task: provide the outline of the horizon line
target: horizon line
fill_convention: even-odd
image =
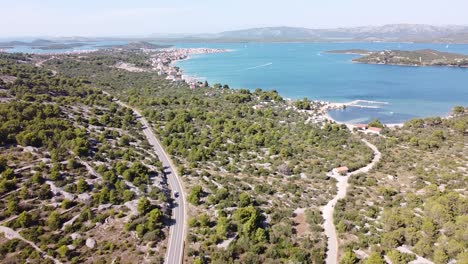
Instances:
[[[278,25],[258,26],[246,27],[234,29],[226,29],[221,31],[209,32],[188,33],[178,32],[170,33],[156,32],[141,34],[132,34],[124,33],[105,35],[84,35],[80,34],[68,35],[43,35],[45,34],[37,35],[20,35],[0,36],[0,40],[5,39],[22,38],[26,39],[31,38],[155,38],[159,37],[164,38],[182,38],[200,35],[207,35],[218,34],[228,32],[269,28],[293,28],[315,30],[349,29],[358,28],[373,27],[396,26],[400,25],[413,26],[423,26],[446,27],[454,27],[458,26],[463,27],[468,27],[468,24],[438,24],[416,23],[390,23],[388,24],[375,24],[371,25],[349,26],[321,27],[311,27],[287,25]]]

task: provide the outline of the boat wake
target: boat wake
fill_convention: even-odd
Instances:
[[[367,117],[361,117],[363,118],[358,118],[346,121],[346,123],[353,124],[360,124],[369,122],[369,118]]]
[[[376,104],[387,105],[390,103],[388,102],[377,101],[363,100],[356,100],[349,103],[350,104],[358,104],[362,103],[367,104]]]
[[[382,105],[387,105],[390,103],[388,102],[375,101],[365,100],[357,100],[344,104],[347,106],[357,107],[364,108],[370,108],[374,109],[381,108]]]
[[[260,68],[269,66],[273,64],[274,63],[269,62],[271,63],[268,63],[252,67],[244,69],[245,70],[250,70]]]

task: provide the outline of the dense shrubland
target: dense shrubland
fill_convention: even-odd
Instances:
[[[34,61],[32,56],[0,54],[0,88],[2,92],[0,100],[0,224],[18,232],[24,238],[32,242],[49,255],[62,261],[75,263],[87,261],[98,262],[112,258],[125,260],[142,260],[144,255],[151,256],[156,261],[160,260],[164,252],[162,241],[166,238],[169,213],[167,209],[168,198],[167,187],[160,163],[154,155],[147,152],[147,142],[139,130],[140,126],[132,112],[119,106],[84,79],[71,78],[31,65]],[[45,263],[51,259],[43,259],[40,253],[22,242],[0,238],[1,262],[10,263],[23,262]],[[94,247],[86,246],[88,238],[96,242]],[[134,207],[138,209],[134,212],[129,209]]]
[[[334,184],[325,174],[334,167],[346,165],[351,169],[359,168],[372,159],[372,152],[343,126],[332,124],[316,125],[306,124],[307,114],[298,112],[275,91],[254,90],[231,90],[227,85],[215,84],[210,88],[198,88],[194,90],[183,84],[168,82],[153,72],[129,72],[112,67],[115,62],[105,59],[108,55],[104,53],[84,56],[67,56],[47,62],[47,66],[70,77],[87,79],[93,85],[114,94],[124,101],[141,109],[159,135],[168,152],[172,155],[187,186],[188,193],[187,198],[191,204],[187,256],[190,262],[205,263],[225,263],[236,262],[249,263],[285,261],[289,260],[307,263],[323,263],[325,251],[325,237],[321,234],[320,221],[313,217],[306,231],[297,232],[297,223],[293,217],[295,208],[311,208],[316,212],[334,192]],[[297,105],[303,109],[315,109],[312,102],[304,99],[303,105]]]
[[[407,256],[394,249],[402,246],[407,247],[420,256],[430,259],[437,263],[447,263],[452,260],[462,263],[468,261],[466,231],[468,226],[467,173],[468,156],[466,126],[468,118],[461,109],[453,111],[458,116],[448,119],[435,118],[417,119],[409,121],[400,129],[384,131],[385,137],[371,138],[382,152],[382,162],[368,175],[358,175],[351,179],[353,185],[348,197],[339,203],[336,211],[338,230],[346,243],[345,247],[349,248],[369,250],[381,254],[385,254],[396,263],[406,263]]]
[[[153,72],[130,72],[114,67],[117,62],[126,62],[148,70],[148,54],[105,51],[83,55],[64,55],[48,61],[44,65],[52,71],[39,70],[25,64],[25,73],[4,62],[2,69],[5,75],[16,76],[15,83],[0,83],[11,95],[22,100],[5,104],[6,121],[17,120],[14,126],[1,126],[3,144],[28,144],[50,149],[51,164],[40,167],[43,175],[32,175],[41,199],[52,197],[46,184],[40,183],[52,176],[56,184],[75,194],[93,190],[93,199],[70,229],[87,230],[90,219],[96,222],[124,217],[118,210],[123,203],[132,202],[138,215],[134,215],[123,229],[133,232],[142,240],[157,244],[150,256],[164,251],[157,243],[164,237],[165,204],[169,201],[163,186],[147,188],[157,176],[161,176],[161,164],[146,151],[147,143],[138,132],[139,125],[130,111],[120,108],[98,90],[104,90],[140,109],[148,119],[177,165],[186,185],[187,199],[190,204],[189,232],[185,252],[188,263],[282,263],[286,262],[323,263],[326,247],[319,207],[326,203],[335,191],[334,182],[325,175],[334,167],[347,166],[353,171],[372,160],[372,151],[343,126],[335,124],[306,124],[307,114],[296,109],[316,111],[318,107],[307,98],[290,104],[275,91],[229,89],[227,85],[215,84],[210,88],[191,89],[182,83],[170,82]],[[354,250],[361,249],[369,255],[364,263],[381,263],[384,254],[395,263],[406,263],[415,257],[395,249],[404,244],[415,253],[441,263],[456,258],[461,264],[466,258],[466,241],[463,236],[466,225],[466,129],[467,120],[460,109],[454,109],[459,116],[450,120],[437,118],[412,120],[397,130],[383,129],[384,137],[367,137],[383,152],[382,160],[369,174],[352,176],[349,196],[336,205],[336,225],[343,242],[343,263],[356,263],[358,259]],[[46,213],[25,215],[13,222],[19,227],[40,220],[49,228],[56,227],[70,219],[75,205],[62,199],[59,210],[72,210],[59,217],[50,210]],[[12,159],[0,159],[4,191],[19,189],[20,184],[9,167]],[[78,158],[91,161],[105,184],[92,185],[81,174],[85,169]],[[112,203],[117,209],[94,214],[93,207]],[[4,206],[6,211],[15,212],[17,201],[12,198]],[[122,246],[107,244],[100,251],[109,254]],[[67,253],[63,243],[53,246],[56,255]],[[27,56],[16,55],[21,61],[38,60]],[[70,178],[79,173],[79,180],[73,182]],[[18,110],[10,118],[11,109]]]

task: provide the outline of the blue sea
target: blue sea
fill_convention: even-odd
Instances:
[[[109,46],[114,45],[124,45],[128,43],[127,41],[99,41],[95,42],[84,42],[82,46],[70,48],[60,49],[46,49],[34,48],[30,46],[24,45],[26,46],[15,46],[6,50],[7,52],[16,53],[25,53],[44,54],[59,53],[74,52],[85,51],[96,50],[100,48]],[[31,39],[21,39],[19,40],[27,42],[31,41]],[[2,41],[11,41],[14,39],[0,39]],[[68,44],[70,43],[64,42],[62,44]],[[72,43],[77,43],[75,42],[69,42]],[[18,40],[17,38],[13,40]]]
[[[428,48],[442,51],[468,54],[468,45],[393,43],[227,43],[175,43],[176,47],[202,47],[232,49],[227,53],[198,55],[176,64],[187,74],[205,80],[212,84],[217,83],[228,84],[231,88],[266,89],[276,89],[283,97],[297,99],[306,97],[310,99],[334,102],[347,102],[358,100],[385,102],[385,104],[376,104],[377,108],[368,108],[348,107],[343,110],[330,110],[330,115],[339,122],[364,123],[376,118],[385,123],[400,123],[415,117],[446,116],[456,104],[468,106],[468,69],[445,67],[414,67],[358,64],[351,61],[360,55],[335,54],[325,53],[330,50],[353,49],[381,50],[388,49],[415,50]],[[124,42],[114,42],[91,42],[84,46],[72,49],[56,50],[40,50],[27,47],[17,47],[7,51],[17,52],[46,53],[96,49],[100,46],[127,44]]]
[[[177,62],[186,74],[208,80],[210,84],[217,83],[227,84],[232,88],[248,88],[277,89],[283,97],[295,99],[305,98],[334,102],[347,102],[358,100],[385,102],[385,104],[377,104],[378,108],[369,108],[349,107],[343,110],[330,110],[330,116],[339,121],[353,123],[364,123],[376,118],[385,123],[401,123],[412,118],[434,116],[447,116],[454,106],[459,105],[468,106],[468,69],[447,67],[415,67],[380,65],[372,65],[353,63],[352,59],[360,55],[336,54],[325,53],[330,50],[353,49],[382,50],[387,49],[415,50],[428,48],[442,51],[468,54],[468,45],[417,44],[405,43],[249,43],[243,44],[179,43],[177,47],[204,47],[232,49],[234,52],[193,56],[191,60]]]

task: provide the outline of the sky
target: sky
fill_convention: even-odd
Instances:
[[[443,25],[451,24],[468,25],[468,0],[286,0],[147,0],[0,0],[0,38],[35,36],[147,36],[152,34],[211,33],[256,27],[275,26],[292,26],[312,28],[323,28],[379,25],[401,23]]]

